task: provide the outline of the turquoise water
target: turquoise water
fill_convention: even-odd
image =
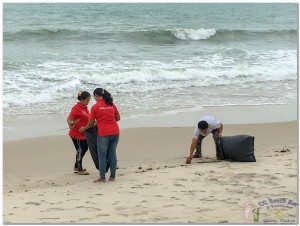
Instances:
[[[103,87],[111,92],[122,113],[127,117],[138,117],[156,114],[173,114],[178,112],[197,111],[203,106],[283,104],[297,101],[297,4],[269,4],[214,3],[170,4],[139,3],[116,4],[109,3],[65,4],[56,3],[48,4],[12,4],[4,3],[3,8],[3,65],[4,69],[3,86],[3,99],[4,115],[36,114],[42,108],[45,114],[67,112],[76,100],[76,93],[81,90],[87,90],[92,93],[95,88]]]

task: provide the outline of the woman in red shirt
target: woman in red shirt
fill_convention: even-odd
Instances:
[[[73,107],[67,119],[68,124],[70,129],[69,134],[72,140],[76,150],[76,159],[74,169],[74,173],[76,173],[79,175],[89,175],[89,174],[82,166],[82,160],[84,156],[88,149],[88,146],[84,132],[80,132],[79,130],[82,126],[86,125],[89,120],[90,116],[90,114],[87,106],[90,100],[91,96],[89,92],[85,91],[80,91],[77,98],[79,101]]]
[[[91,111],[91,117],[88,123],[83,127],[78,130],[82,132],[88,129],[94,124],[95,120],[97,121],[98,132],[97,139],[97,151],[98,151],[100,178],[94,182],[105,182],[106,164],[106,160],[108,159],[110,166],[110,176],[109,180],[113,181],[115,178],[117,163],[116,149],[118,144],[120,131],[117,121],[121,120],[120,119],[120,115],[118,110],[114,103],[110,93],[102,88],[98,88],[94,90],[94,97],[97,102],[92,106]]]

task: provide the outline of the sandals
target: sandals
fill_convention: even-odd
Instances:
[[[74,168],[74,173],[76,173],[80,172],[78,168]],[[87,171],[85,167],[84,169],[80,170],[83,171]]]
[[[76,173],[78,175],[89,175],[89,174],[86,169],[86,168],[83,169],[79,171],[78,168],[74,168],[74,173]]]
[[[89,172],[82,170],[83,171],[79,171],[78,170],[77,175],[89,175]]]

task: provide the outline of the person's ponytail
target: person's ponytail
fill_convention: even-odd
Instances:
[[[94,95],[96,94],[97,96],[101,96],[106,103],[111,106],[113,105],[113,99],[110,93],[106,90],[102,88],[96,88],[93,93]]]

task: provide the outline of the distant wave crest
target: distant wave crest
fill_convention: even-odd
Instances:
[[[172,31],[172,35],[178,39],[183,40],[199,40],[208,39],[216,34],[216,30],[214,29],[206,29],[203,28],[199,29],[176,29]]]
[[[139,41],[160,42],[179,40],[188,41],[195,41],[208,40],[214,38],[224,41],[227,40],[234,40],[255,39],[275,37],[283,38],[292,37],[297,37],[297,30],[293,29],[289,30],[232,30],[228,29],[202,28],[197,29],[183,28],[152,30],[130,31],[114,31],[111,33],[102,33],[98,31],[88,30],[90,31],[62,29],[50,29],[25,30],[14,32],[3,32],[4,41],[22,40],[25,38],[35,38],[58,39],[60,38],[65,39],[67,38],[72,39],[87,40],[111,38],[113,36],[119,36],[126,39]]]

